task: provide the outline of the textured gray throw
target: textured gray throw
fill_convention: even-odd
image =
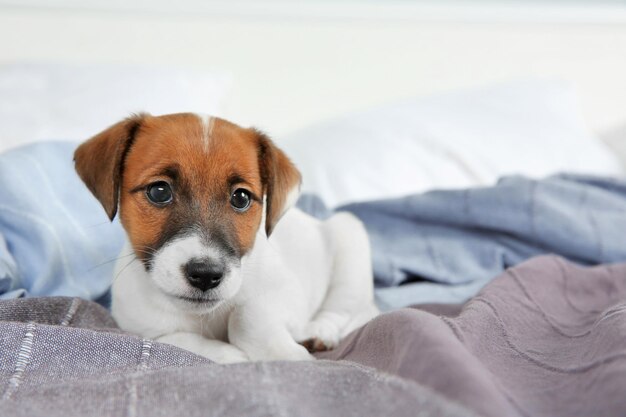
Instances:
[[[293,363],[282,362],[252,363],[223,366],[172,346],[157,343],[120,333],[106,310],[92,302],[68,298],[11,299],[0,303],[0,416],[22,417],[123,416],[356,416],[465,416],[471,413],[412,381],[378,372],[355,363],[322,361]]]

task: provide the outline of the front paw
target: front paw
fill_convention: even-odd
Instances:
[[[208,339],[196,333],[181,332],[164,335],[156,339],[156,341],[173,345],[205,357],[217,363],[229,363],[246,362],[250,360],[248,356],[244,351],[233,345],[219,340]]]
[[[313,338],[309,339],[308,339],[298,342],[307,349],[309,353],[321,352],[326,351],[331,349],[324,343],[324,342],[319,339]]]
[[[331,350],[337,346],[340,340],[339,333],[339,329],[331,322],[325,320],[323,321],[314,321],[307,324],[297,336],[296,339],[302,345],[311,353],[321,351]]]

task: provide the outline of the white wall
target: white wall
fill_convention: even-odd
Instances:
[[[45,2],[29,1],[33,6],[18,7],[16,2],[0,1],[0,62],[43,60],[61,62],[121,62],[163,64],[200,69],[226,70],[234,75],[237,89],[228,116],[244,124],[254,124],[278,135],[316,121],[397,98],[527,76],[553,76],[573,81],[582,96],[585,116],[593,129],[601,130],[624,121],[626,114],[626,21],[622,8],[608,9],[596,14],[578,10],[566,15],[538,8],[518,14],[514,8],[494,15],[487,7],[481,13],[468,12],[453,14],[454,8],[404,8],[371,8],[353,15],[343,5],[336,17],[331,6],[315,7],[309,18],[294,5],[247,11],[237,7],[214,12],[192,1],[182,3],[194,6],[183,12],[168,9],[167,2],[156,2],[163,10],[153,13],[146,12],[152,3],[137,1],[139,11],[120,11],[122,2],[113,2],[119,7],[107,9],[101,1],[96,8],[76,6],[88,3],[66,1],[66,6],[56,9],[44,7]]]

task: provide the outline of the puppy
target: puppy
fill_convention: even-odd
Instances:
[[[323,223],[292,207],[298,196],[301,175],[283,152],[265,135],[254,129],[244,129],[223,119],[187,113],[155,117],[145,114],[134,116],[115,124],[78,147],[74,155],[76,171],[113,221],[117,211],[129,238],[116,266],[112,290],[112,314],[122,329],[162,342],[172,344],[222,363],[256,360],[307,360],[313,358],[303,344],[313,350],[334,347],[340,339],[378,314],[373,301],[373,285],[369,244],[363,225],[349,213],[338,213]]]

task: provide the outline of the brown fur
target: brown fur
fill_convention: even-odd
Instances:
[[[267,235],[269,236],[279,219],[284,213],[286,200],[290,191],[295,187],[299,187],[301,180],[301,176],[299,172],[283,152],[275,146],[267,136],[257,131],[259,138],[259,157],[263,181],[266,186],[267,197],[267,208],[266,231]]]
[[[135,133],[143,116],[137,115],[117,123],[94,137],[77,149],[74,155],[75,167],[79,175],[93,194],[100,201],[111,221],[115,216],[117,210],[120,181],[124,157],[134,138]]]
[[[306,348],[309,352],[310,353],[321,352],[330,350],[329,348],[324,342],[317,338],[312,338],[299,342],[299,344],[300,344]]]
[[[267,194],[267,216],[266,229],[268,236],[284,211],[287,194],[300,183],[300,175],[285,155],[264,135],[253,129],[245,129],[221,119],[215,118],[207,153],[204,148],[202,123],[195,114],[176,114],[157,117],[142,115],[125,120],[111,127],[80,146],[75,153],[76,169],[89,188],[100,201],[111,219],[115,216],[119,197],[120,217],[138,257],[145,260],[168,238],[188,229],[200,231],[209,240],[220,238],[223,244],[231,250],[233,256],[242,256],[252,247],[262,216],[262,197]],[[158,208],[147,199],[145,192],[147,185],[159,181],[167,181],[174,191],[174,203]],[[251,192],[255,200],[246,212],[238,213],[230,206],[230,196],[236,188],[244,188]],[[245,182],[231,183],[234,178],[242,178]]]

